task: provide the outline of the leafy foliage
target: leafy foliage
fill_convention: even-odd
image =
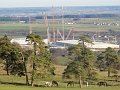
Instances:
[[[26,77],[26,84],[29,85],[28,79],[27,64],[28,61],[31,62],[32,69],[31,74],[31,86],[33,83],[35,78],[44,78],[50,76],[54,74],[55,75],[54,71],[55,69],[53,63],[51,61],[51,55],[48,49],[43,41],[42,37],[39,35],[32,34],[28,34],[27,39],[26,37],[26,41],[30,41],[31,45],[32,43],[33,48],[31,50],[23,49],[22,49],[18,43],[14,43],[12,44],[8,38],[9,37],[5,36],[2,38],[0,38],[0,57],[4,62],[6,66],[6,70],[8,75],[10,74],[15,75],[21,75],[19,76],[25,75]]]
[[[51,55],[48,49],[48,47],[46,47],[44,42],[43,41],[42,37],[40,35],[34,34],[28,34],[27,38],[25,39],[30,42],[31,42],[32,46],[33,44],[33,49],[34,55],[32,59],[32,65],[31,80],[31,85],[33,85],[34,79],[37,77],[45,78],[47,76],[52,75],[53,72],[54,74],[54,69],[53,65],[51,61]]]
[[[5,35],[4,37],[0,38],[0,58],[4,61],[5,67],[6,65],[5,70],[7,71],[7,75],[11,74],[14,75],[19,75],[23,74],[24,70],[23,63],[20,59],[20,57],[21,57],[19,53],[21,49],[20,45],[19,45],[15,43],[12,44],[7,36]]]
[[[102,52],[98,55],[97,62],[99,68],[102,68],[108,71],[108,78],[110,76],[110,72],[114,72],[113,71],[115,72],[115,70],[120,68],[120,63],[117,52],[113,49],[109,47],[107,48],[106,49],[106,50]]]
[[[93,71],[94,69],[94,65],[96,57],[95,57],[93,52],[88,48],[84,45],[84,42],[88,42],[91,43],[87,37],[80,37],[83,38],[79,40],[82,40],[82,43],[77,44],[79,45],[72,46],[69,48],[68,49],[68,50],[70,57],[74,57],[74,61],[70,63],[64,71],[63,73],[63,77],[66,78],[69,76],[69,77],[71,76],[75,76],[75,78],[79,78],[79,76],[83,76],[82,77],[83,80],[88,78],[90,79],[94,79],[95,77],[93,78],[92,74],[93,76],[93,72],[95,76],[95,72]]]

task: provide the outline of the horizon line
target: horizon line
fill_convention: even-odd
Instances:
[[[41,8],[48,7],[53,7],[52,6],[54,7],[100,7],[113,6],[120,6],[120,5],[96,5],[86,6],[88,5],[82,6],[66,6],[68,5],[64,6],[54,6],[53,5],[51,6],[12,6],[4,7],[0,7],[1,8],[26,8],[39,7],[43,7]]]

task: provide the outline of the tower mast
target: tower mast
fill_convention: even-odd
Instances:
[[[64,10],[62,6],[62,25],[63,37],[63,41],[64,39]]]
[[[29,17],[29,26],[30,24],[29,28],[30,32],[29,30],[30,35],[32,32],[31,20],[30,15]]]
[[[50,43],[50,37],[49,28],[47,16],[43,11],[42,13],[46,27],[47,31],[47,35],[48,43]]]
[[[52,5],[52,20],[53,26],[52,24],[53,28],[53,43],[55,43],[55,37],[54,24],[54,7]]]

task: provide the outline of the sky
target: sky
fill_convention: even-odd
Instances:
[[[113,6],[118,5],[116,6],[120,5],[120,0],[0,0],[0,7],[42,7],[57,6]]]

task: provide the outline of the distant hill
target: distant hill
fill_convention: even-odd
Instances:
[[[68,7],[63,7],[63,8],[62,10],[62,7],[54,7],[54,15],[56,16],[60,16],[62,15],[62,11],[64,10],[64,15],[79,15],[94,14],[99,14],[97,15],[102,14],[120,14],[120,6],[66,6]],[[17,16],[15,15],[24,16],[38,16],[42,15],[42,12],[44,12],[49,16],[53,15],[52,14],[52,7],[19,7],[15,8],[0,8],[0,16]]]

